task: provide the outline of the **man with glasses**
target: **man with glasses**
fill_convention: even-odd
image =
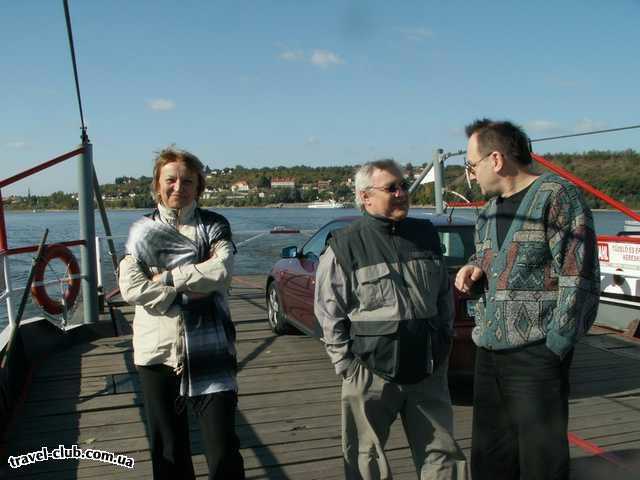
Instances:
[[[315,313],[323,329],[323,340],[336,371],[342,378],[342,440],[346,479],[388,479],[392,477],[384,450],[391,424],[400,413],[418,475],[423,479],[466,479],[466,462],[452,435],[452,408],[447,382],[448,355],[450,350],[454,312],[452,292],[437,232],[427,219],[407,218],[409,207],[408,186],[397,163],[392,160],[382,160],[364,164],[355,175],[356,200],[364,216],[343,229],[335,231],[320,259],[316,276]]]
[[[522,130],[510,122],[498,122],[482,119],[467,126],[468,145],[466,166],[469,177],[477,181],[483,194],[493,197],[479,215],[476,228],[476,253],[457,274],[456,287],[466,293],[476,284],[485,292],[477,305],[473,338],[478,347],[475,365],[471,469],[473,480],[569,479],[569,453],[567,440],[569,372],[574,346],[580,337],[588,331],[596,317],[600,287],[599,267],[592,214],[581,193],[573,184],[553,174],[538,175],[533,171],[528,138]]]

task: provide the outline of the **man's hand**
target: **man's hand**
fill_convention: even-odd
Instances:
[[[151,279],[151,281],[158,283],[162,283],[162,273],[158,273],[154,275],[153,275]]]
[[[459,290],[464,293],[468,293],[471,289],[474,283],[482,278],[483,272],[480,268],[472,265],[466,265],[459,270],[456,276],[455,283],[455,287]]]

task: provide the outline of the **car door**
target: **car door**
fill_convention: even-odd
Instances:
[[[301,295],[298,321],[302,324],[302,327],[310,333],[317,336],[321,336],[321,331],[315,316],[314,311],[315,277],[320,255],[324,249],[327,241],[332,232],[347,225],[351,221],[343,221],[340,220],[331,222],[323,227],[303,246],[302,253],[300,260],[300,274],[299,285],[305,292]]]
[[[449,369],[458,373],[472,373],[475,355],[475,348],[472,338],[472,331],[475,325],[473,317],[475,298],[462,294],[453,287],[455,311],[454,327],[455,331],[455,339],[450,358]],[[442,225],[437,227],[445,262],[448,268],[452,283],[459,268],[466,264],[471,254],[475,252],[474,235],[474,227],[470,225],[459,226],[455,225]]]

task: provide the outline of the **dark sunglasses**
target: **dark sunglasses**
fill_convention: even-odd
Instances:
[[[408,192],[410,185],[405,179],[403,181],[393,184],[387,186],[377,187],[368,187],[371,189],[381,190],[391,194],[395,194],[399,192],[399,191]]]

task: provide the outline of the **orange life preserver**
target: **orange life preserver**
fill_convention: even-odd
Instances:
[[[42,283],[44,278],[47,264],[54,259],[59,259],[67,266],[66,275],[71,276],[76,276],[81,272],[77,261],[71,250],[60,244],[54,244],[46,246],[41,258],[34,267],[34,283],[31,288],[32,295],[38,304],[47,312],[53,315],[63,314],[64,309],[63,302],[51,299]],[[68,278],[66,282],[68,286],[64,294],[64,300],[68,309],[71,308],[77,297],[80,289],[80,278]]]

